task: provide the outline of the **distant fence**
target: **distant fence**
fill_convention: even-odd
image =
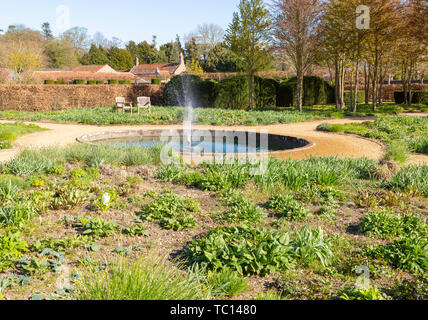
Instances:
[[[55,85],[19,85],[5,84],[0,86],[0,110],[18,110],[31,111],[58,110],[74,108],[89,108],[113,106],[116,97],[120,96],[125,97],[127,101],[131,101],[135,102],[138,96],[146,96],[151,97],[152,105],[160,105],[162,101],[163,86],[159,85]]]

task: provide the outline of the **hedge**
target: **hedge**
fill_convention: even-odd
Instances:
[[[87,83],[87,85],[96,85],[97,83],[97,81],[93,80],[88,80]]]
[[[417,91],[412,91],[412,104],[417,104],[421,103],[424,104],[428,104],[428,91],[426,90],[423,91],[421,90]],[[395,103],[400,104],[406,103],[405,102],[404,95],[404,91],[395,91],[394,93],[394,97]]]
[[[80,85],[86,84],[86,81],[82,79],[75,79],[74,81],[73,79],[73,84]]]
[[[118,83],[121,84],[131,84],[132,83],[131,80],[119,80]]]
[[[152,79],[151,80],[151,84],[160,85],[161,83],[161,79],[159,78],[154,78]]]
[[[120,82],[116,79],[109,79],[108,82],[108,84],[117,84]]]
[[[228,77],[218,82],[214,80],[204,80],[196,75],[180,75],[172,78],[170,82],[166,84],[163,97],[163,105],[171,105],[184,106],[190,103],[195,107],[234,109],[247,109],[249,105],[249,80],[247,76],[236,76]],[[254,82],[254,105],[255,109],[271,108],[278,106],[291,106],[295,100],[295,78],[281,83],[273,79],[267,79],[256,76]],[[310,105],[334,103],[334,89],[326,82],[320,78],[314,77],[305,77],[304,86],[305,90],[304,101],[304,105]],[[186,102],[186,97],[191,100]]]
[[[322,79],[318,77],[312,76],[305,76],[303,82],[303,105],[306,106],[321,105],[330,104],[335,102],[334,89],[332,86]],[[287,81],[283,81],[279,86],[277,96],[277,106],[282,107],[286,107],[295,106],[296,102],[297,78],[293,77]]]
[[[55,81],[53,80],[44,80],[44,84],[48,85],[55,84]]]
[[[364,104],[365,102],[365,91],[358,91],[357,96],[357,103],[360,104]],[[344,91],[344,100],[345,104],[349,104],[350,100],[350,91]]]

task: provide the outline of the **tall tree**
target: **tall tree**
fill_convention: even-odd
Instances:
[[[98,47],[94,44],[92,44],[90,49],[88,53],[83,56],[81,60],[82,64],[87,65],[100,65],[109,64],[110,61],[109,61],[106,50],[101,46],[98,46]]]
[[[285,53],[292,63],[297,74],[297,89],[296,106],[299,111],[303,111],[303,78],[306,72],[312,63],[317,51],[318,44],[317,37],[321,11],[321,7],[318,0],[274,0],[272,14],[274,22],[274,34],[276,41],[277,47]]]
[[[79,64],[78,61],[75,49],[72,44],[64,39],[60,40],[55,39],[48,42],[45,47],[45,53],[48,58],[48,63],[49,67],[54,68],[62,68],[65,66],[74,66]]]
[[[44,36],[45,40],[51,40],[53,38],[53,34],[51,30],[50,25],[48,22],[46,22],[42,24],[42,32]]]
[[[117,70],[122,70],[122,71],[131,69],[132,68],[134,64],[134,60],[131,54],[128,50],[124,49],[120,49],[116,47],[112,47],[109,51],[108,53],[108,57],[110,64],[111,67]]]
[[[86,28],[78,27],[74,27],[64,32],[60,37],[63,39],[65,39],[71,43],[75,48],[77,53],[81,56],[87,52],[90,45],[90,38],[88,34],[88,30]]]
[[[249,106],[250,110],[254,110],[254,77],[256,72],[265,66],[268,57],[270,52],[270,38],[271,22],[269,12],[266,8],[262,0],[241,0],[237,10],[234,14],[233,20],[226,31],[225,42],[229,48],[239,56],[243,57],[245,63],[245,67],[249,80]]]

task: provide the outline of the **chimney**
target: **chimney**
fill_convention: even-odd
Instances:
[[[137,66],[139,65],[139,59],[137,55],[135,55],[134,65]]]

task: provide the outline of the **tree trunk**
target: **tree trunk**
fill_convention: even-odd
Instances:
[[[297,90],[296,95],[297,93],[296,100],[296,107],[298,111],[303,112],[303,74],[302,70],[298,70],[297,75]]]
[[[357,112],[358,101],[359,77],[359,58],[360,54],[359,51],[359,47],[358,50],[356,61],[354,79],[355,86],[353,99],[352,112]]]
[[[370,89],[369,91],[370,86],[369,79],[370,79],[369,70],[369,66],[367,62],[365,62],[364,65],[364,81],[365,99],[365,103],[366,105],[369,104],[369,99]]]
[[[254,110],[254,74],[250,73],[249,76],[249,108],[250,110]]]
[[[374,65],[373,64],[373,69],[372,88],[372,97],[373,111],[376,111],[377,107],[377,89],[378,71],[378,50],[376,49]]]
[[[344,80],[344,76],[343,59],[339,57],[337,57],[335,63],[335,88],[336,104],[336,108],[339,109],[344,109],[345,105],[344,104],[344,92],[343,88]]]

